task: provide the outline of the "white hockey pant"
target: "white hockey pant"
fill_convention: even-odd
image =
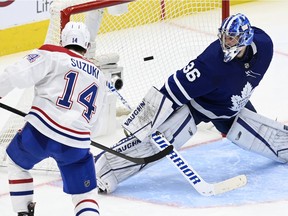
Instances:
[[[117,187],[118,183],[119,183],[143,169],[149,167],[156,162],[146,165],[139,165],[106,152],[99,155],[100,157],[96,162],[96,166],[97,184],[100,189],[109,193],[113,192]],[[178,149],[188,141],[196,131],[196,126],[193,118],[189,111],[188,107],[185,106],[178,110],[157,129],[164,134],[167,139],[171,142],[176,149]],[[155,154],[159,152],[159,148],[149,141],[150,139],[149,137],[143,140],[142,142],[137,139],[133,137],[129,137],[125,139],[115,147],[113,149],[124,154],[128,155],[132,157],[147,157]]]
[[[227,138],[234,143],[246,150],[251,151],[276,161],[279,162],[286,163],[288,160],[288,126],[281,123],[267,118],[258,114],[247,109],[243,109],[238,115],[235,120],[230,130],[227,135]]]

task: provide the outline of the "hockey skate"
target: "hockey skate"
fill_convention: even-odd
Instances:
[[[34,216],[34,212],[35,206],[36,203],[34,202],[33,204],[32,202],[26,207],[28,208],[28,212],[20,212],[19,211],[18,216]]]

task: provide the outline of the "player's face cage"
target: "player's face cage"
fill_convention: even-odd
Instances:
[[[244,45],[241,42],[242,37],[243,39],[243,33],[235,32],[229,32],[225,30],[219,30],[218,36],[222,49],[224,53],[224,62],[228,62],[232,60],[242,49]]]

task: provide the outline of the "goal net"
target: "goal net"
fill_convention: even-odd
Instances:
[[[51,17],[46,39],[46,43],[60,45],[60,36],[61,30],[69,20],[76,21],[87,22],[90,15],[90,24],[95,22],[94,32],[92,32],[92,37],[96,43],[96,56],[104,56],[108,53],[115,53],[119,55],[119,60],[116,64],[123,68],[122,76],[123,82],[123,87],[119,91],[131,107],[135,107],[140,101],[151,86],[161,88],[166,78],[171,74],[184,66],[198,55],[212,42],[217,38],[217,31],[221,23],[223,16],[227,16],[229,12],[229,7],[228,0],[98,0],[94,1],[82,0],[54,0],[51,6]],[[3,127],[0,136],[0,166],[5,164],[5,148],[17,131],[21,128],[24,123],[22,117],[12,116]],[[19,102],[17,108],[23,111],[31,104],[31,99],[25,99],[30,93],[25,92]],[[54,170],[56,166],[45,161],[38,165],[37,169]],[[117,106],[124,106],[118,101]]]

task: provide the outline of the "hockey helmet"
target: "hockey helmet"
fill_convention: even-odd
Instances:
[[[85,49],[86,51],[89,47],[90,43],[90,35],[89,31],[87,27],[84,23],[80,22],[73,22],[71,21],[67,23],[62,31],[61,36],[61,45],[64,47],[68,45],[77,45]]]
[[[238,14],[230,16],[223,21],[221,26],[218,30],[218,35],[222,49],[224,53],[224,62],[228,62],[232,60],[243,48],[244,47],[249,45],[252,43],[254,34],[254,30],[252,28],[248,19],[244,14],[238,13]]]

